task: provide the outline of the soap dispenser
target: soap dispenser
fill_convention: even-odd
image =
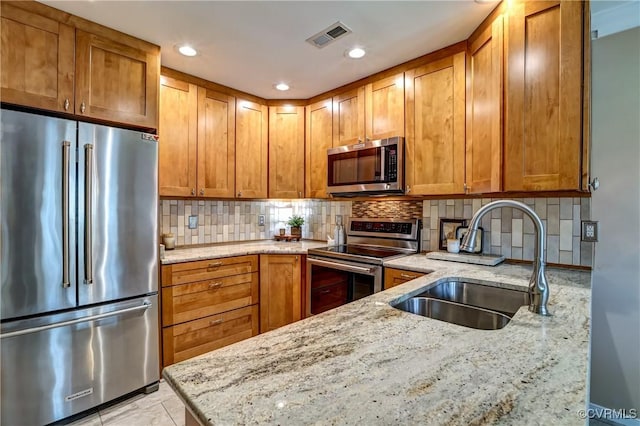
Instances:
[[[334,244],[339,245],[340,243],[340,228],[338,224],[337,223],[334,229]]]
[[[344,245],[345,243],[345,235],[344,226],[340,225],[339,229],[339,233],[338,244],[340,245]]]

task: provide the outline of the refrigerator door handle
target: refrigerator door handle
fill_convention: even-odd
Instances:
[[[142,305],[123,309],[111,312],[104,313],[76,319],[40,326],[30,328],[6,333],[0,334],[0,339],[2,339],[35,333],[51,329],[87,322],[94,321],[127,313],[150,309],[152,305],[148,302],[144,302]]]
[[[84,284],[93,284],[92,233],[93,229],[92,224],[93,215],[92,208],[93,204],[92,200],[93,180],[93,144],[85,144],[85,207],[84,211],[85,215],[84,244],[84,265],[85,275]]]
[[[69,170],[70,148],[70,141],[63,141],[62,144],[63,150],[62,181],[62,242],[63,254],[62,287],[66,288],[70,287],[69,270],[69,261],[70,263],[69,248],[70,244],[69,237],[69,222],[70,218],[69,213]]]

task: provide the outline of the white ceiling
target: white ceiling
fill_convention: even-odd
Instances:
[[[268,99],[287,99],[308,98],[441,48],[466,39],[495,6],[497,2],[477,3],[472,0],[447,1],[85,1],[43,0],[46,4],[159,45],[162,52],[161,62],[165,66]],[[321,49],[312,46],[304,40],[339,20],[354,32]],[[200,52],[197,57],[187,58],[176,52],[175,45],[188,42]],[[368,55],[358,60],[345,58],[344,51],[355,46],[365,47]],[[288,92],[274,90],[273,85],[282,81],[292,86]]]

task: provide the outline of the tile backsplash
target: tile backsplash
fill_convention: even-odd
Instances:
[[[439,226],[441,218],[469,220],[481,206],[497,199],[485,198],[463,199],[446,199],[415,201],[377,201],[290,200],[234,201],[210,200],[178,200],[164,199],[160,201],[160,228],[162,233],[173,232],[176,236],[176,242],[178,246],[248,240],[271,239],[281,227],[289,228],[284,224],[292,214],[303,215],[306,223],[302,226],[303,239],[325,240],[328,234],[332,235],[338,216],[346,217],[423,217],[422,250],[438,250]],[[593,243],[580,242],[580,220],[589,220],[591,212],[590,198],[513,198],[530,206],[540,217],[547,231],[546,244],[546,262],[570,265],[592,266]],[[533,260],[535,232],[532,222],[519,211],[511,208],[501,208],[493,211],[483,218],[481,225],[484,229],[484,252],[490,254],[501,254],[510,259]],[[189,216],[198,216],[197,229],[188,229]],[[259,215],[265,215],[265,226],[258,226]]]
[[[289,232],[289,227],[284,224],[292,214],[296,214],[305,217],[305,223],[302,227],[302,236],[306,239],[326,240],[328,234],[333,235],[337,215],[347,218],[351,215],[351,201],[299,200],[224,201],[220,200],[178,200],[162,199],[160,203],[160,228],[162,233],[174,233],[177,246],[249,240],[270,239],[283,227]],[[194,229],[189,229],[189,216],[198,216],[198,226]],[[259,215],[265,215],[265,226],[259,226]]]

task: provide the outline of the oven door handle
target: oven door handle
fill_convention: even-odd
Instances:
[[[370,275],[374,275],[376,270],[377,266],[368,267],[364,267],[349,265],[341,263],[327,261],[316,259],[307,258],[308,264],[341,270],[349,272],[365,274]]]

